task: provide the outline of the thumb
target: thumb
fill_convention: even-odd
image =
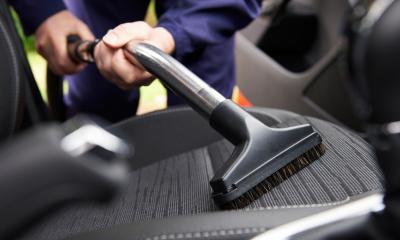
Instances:
[[[106,35],[103,38],[103,42],[107,45],[112,48],[119,48],[123,46],[127,43],[132,40],[146,40],[149,36],[152,29],[147,23],[143,22],[134,22],[122,24],[113,29],[108,31]]]

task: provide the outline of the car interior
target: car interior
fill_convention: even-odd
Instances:
[[[364,126],[352,109],[352,95],[346,90],[350,75],[343,70],[347,61],[348,44],[342,35],[347,12],[352,6],[351,1],[285,0],[281,1],[265,1],[262,14],[249,26],[236,36],[237,79],[240,89],[255,106],[246,110],[266,125],[276,128],[309,124],[319,133],[326,148],[324,155],[241,210],[222,210],[213,200],[209,182],[233,152],[233,144],[216,131],[190,106],[171,108],[133,117],[112,125],[82,116],[62,123],[65,114],[62,102],[62,80],[57,76],[49,74],[49,107],[41,97],[5,1],[0,1],[0,92],[0,136],[2,143],[0,150],[0,235],[0,239],[41,240],[69,239],[73,240],[194,239],[324,239],[326,232],[344,232],[358,224],[364,223],[369,213],[383,210],[384,175],[378,163],[374,149],[366,136]],[[339,223],[326,229],[322,229],[322,224]]]
[[[327,120],[331,122],[342,124],[358,131],[362,131],[362,124],[351,109],[351,99],[346,90],[346,84],[349,80],[348,75],[344,74],[342,69],[345,56],[346,45],[343,38],[343,23],[349,4],[347,0],[330,1],[296,0],[294,1],[287,1],[278,14],[272,13],[266,5],[261,16],[237,36],[237,46],[236,50],[238,85],[246,97],[256,106],[286,109],[294,112]],[[331,99],[335,99],[334,103]]]

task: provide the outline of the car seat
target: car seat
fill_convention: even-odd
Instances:
[[[1,10],[1,19],[0,23],[1,39],[0,38],[2,55],[0,67],[2,80],[0,84],[2,93],[0,95],[0,122],[1,126],[0,133],[0,140],[6,139],[20,130],[28,127],[35,123],[47,120],[48,118],[46,111],[46,107],[41,97],[36,85],[25,54],[15,28],[13,28],[13,21],[9,14],[9,10],[2,1]]]
[[[30,229],[20,229],[18,239],[73,239],[77,240],[106,239],[248,239],[271,228],[296,219],[356,200],[383,190],[382,183],[383,177],[374,159],[374,154],[369,144],[352,131],[325,121],[310,117],[304,117],[288,111],[263,108],[253,108],[248,110],[267,125],[279,127],[310,122],[321,135],[328,151],[322,158],[304,169],[243,210],[223,211],[217,208],[211,198],[211,190],[208,183],[213,174],[232,151],[232,146],[210,127],[191,109],[183,107],[169,109],[125,120],[109,127],[110,131],[124,135],[125,140],[135,146],[135,154],[129,159],[130,169],[129,182],[121,193],[109,205],[87,204],[75,204],[52,212],[45,220],[38,222]],[[6,107],[2,109],[0,118],[5,130],[4,137],[8,137],[23,127],[30,127],[36,122],[44,121],[47,117],[43,110],[42,101],[21,101],[31,96],[39,96],[31,76],[24,57],[21,46],[16,39],[6,4],[1,2],[2,9],[1,22],[8,27],[2,28],[0,40],[0,51],[4,64],[14,63],[14,67],[1,68],[2,84],[5,84],[0,95]],[[16,124],[22,115],[30,117],[22,124]],[[18,94],[5,95],[20,88]],[[21,88],[22,83],[31,87]],[[11,54],[17,50],[19,55]]]

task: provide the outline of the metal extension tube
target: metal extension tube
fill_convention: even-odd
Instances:
[[[170,89],[175,92],[177,92],[183,97],[204,116],[208,119],[215,108],[226,99],[202,80],[183,66],[183,65],[173,58],[152,45],[143,43],[129,43],[125,46],[125,50],[144,66],[148,70],[155,75],[160,77],[163,83]]]

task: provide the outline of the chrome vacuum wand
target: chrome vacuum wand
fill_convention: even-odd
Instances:
[[[223,96],[186,68],[176,60],[168,55],[162,52],[157,48],[149,44],[137,43],[130,42],[124,47],[129,56],[136,59],[140,59],[140,63],[143,64],[146,69],[152,69],[152,72],[156,72],[158,76],[164,76],[162,80],[168,87],[171,90],[178,95],[184,98],[187,102],[204,116],[208,118],[217,106],[226,100],[224,96]]]

